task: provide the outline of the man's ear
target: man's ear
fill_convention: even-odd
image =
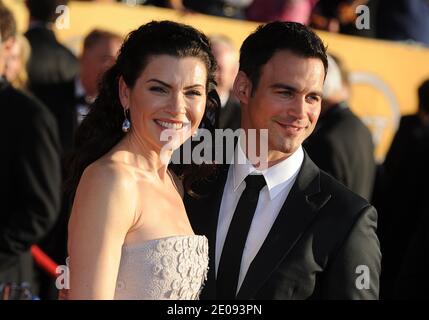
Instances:
[[[233,87],[233,92],[237,99],[243,104],[247,105],[250,96],[252,91],[252,85],[250,80],[247,76],[243,71],[239,71],[235,79]]]
[[[130,93],[130,90],[126,84],[122,76],[120,76],[119,81],[119,98],[121,103],[125,110],[129,108]]]

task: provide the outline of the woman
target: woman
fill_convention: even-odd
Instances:
[[[9,56],[6,62],[5,71],[5,76],[8,81],[16,88],[23,90],[27,90],[28,80],[27,66],[30,56],[31,52],[31,48],[29,43],[27,39],[22,35],[18,35],[14,43]]]
[[[214,87],[215,62],[206,36],[189,26],[167,21],[149,23],[130,33],[122,47],[116,63],[105,75],[100,87],[99,95],[77,133],[77,151],[73,160],[74,172],[71,178],[72,191],[77,185],[69,226],[68,248],[70,259],[70,282],[69,299],[193,299],[197,298],[206,274],[208,263],[208,245],[206,237],[194,235],[186,214],[181,195],[181,185],[168,168],[168,161],[174,149],[196,132],[202,120],[206,128],[210,126],[208,112],[217,109],[218,100]],[[206,172],[201,168],[184,168],[183,172],[185,186],[189,186],[193,177]]]

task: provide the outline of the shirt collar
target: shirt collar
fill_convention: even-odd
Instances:
[[[235,160],[233,166],[233,183],[234,191],[238,190],[237,189],[247,176],[251,174],[262,174],[266,181],[269,193],[270,199],[274,199],[286,186],[289,183],[295,178],[299,171],[303,162],[304,156],[302,145],[290,156],[286,159],[271,167],[260,171],[255,168],[249,161],[243,151],[239,142],[237,145],[235,152]]]

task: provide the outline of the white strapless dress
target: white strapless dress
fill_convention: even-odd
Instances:
[[[177,300],[196,300],[207,277],[208,265],[208,241],[205,236],[193,235],[183,235],[151,240],[139,244],[123,245],[122,253],[115,293],[115,299],[164,300],[172,299]]]

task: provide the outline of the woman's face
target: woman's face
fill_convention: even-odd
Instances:
[[[205,110],[206,98],[207,69],[203,61],[195,57],[187,57],[181,58],[168,55],[155,55],[150,58],[148,63],[136,82],[133,88],[128,88],[121,77],[120,84],[120,98],[123,106],[130,109],[131,119],[131,129],[129,133],[141,143],[151,149],[159,150],[166,146],[170,151],[176,149],[196,131],[202,119]]]
[[[23,66],[22,67],[21,54],[21,46],[19,42],[20,41],[15,41],[11,49],[10,54],[7,59],[6,61],[5,70],[5,75],[6,79],[10,82],[13,82],[18,76]]]

